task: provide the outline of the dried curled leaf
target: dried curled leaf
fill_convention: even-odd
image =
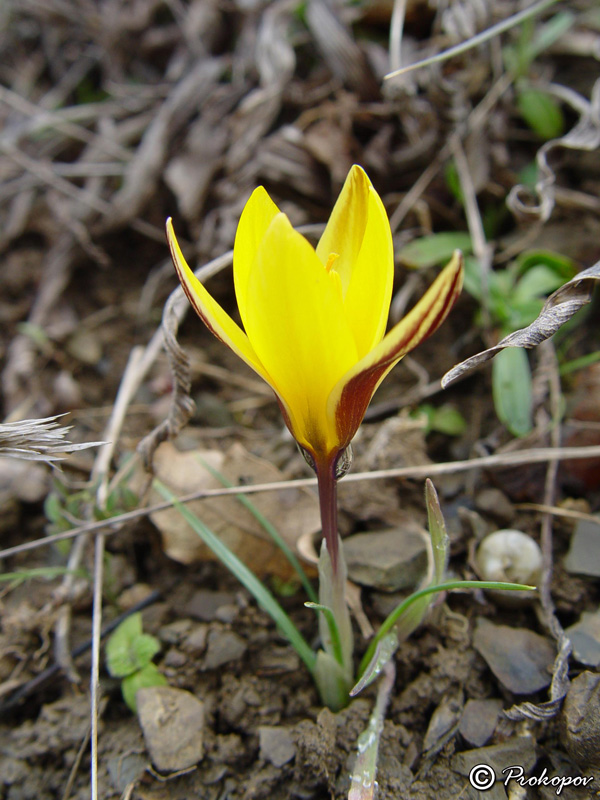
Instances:
[[[554,149],[559,147],[591,151],[600,147],[600,80],[597,80],[593,87],[590,101],[565,86],[551,86],[552,94],[566,102],[580,117],[576,125],[565,135],[545,143],[538,151],[536,157],[539,179],[535,185],[534,198],[526,187],[520,185],[513,187],[507,199],[507,205],[518,218],[544,222],[548,220],[554,206],[554,184],[557,176],[548,162],[548,156]]]
[[[508,335],[495,346],[478,353],[455,366],[444,375],[441,385],[445,388],[464,377],[470,372],[478,368],[507,347],[520,347],[531,349],[552,336],[563,325],[582,307],[589,302],[596,281],[600,280],[600,261],[580,273],[549,296],[536,320],[528,326]]]
[[[72,427],[61,427],[56,421],[61,415],[57,415],[48,418],[23,420],[0,424],[0,457],[9,457],[36,461],[51,462],[64,459],[68,453],[104,444],[104,442],[96,442],[73,444],[64,438]]]

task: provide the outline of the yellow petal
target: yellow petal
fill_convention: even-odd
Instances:
[[[233,266],[234,281],[236,296],[242,321],[246,318],[248,277],[256,256],[260,244],[271,222],[279,210],[262,185],[253,191],[243,210],[236,233],[234,245]]]
[[[272,385],[271,379],[258,358],[247,336],[242,330],[212,297],[196,277],[188,265],[182,253],[174,232],[170,217],[166,223],[167,237],[174,265],[183,289],[193,308],[213,334],[227,345],[268,383]]]
[[[362,168],[355,164],[350,171],[317,248],[317,254],[323,263],[327,263],[331,253],[338,254],[334,265],[341,278],[346,317],[354,336],[359,358],[363,358],[383,336],[387,322],[391,297],[394,270],[392,237],[388,219],[383,203]]]
[[[368,217],[368,201],[370,182],[365,172],[358,166],[354,164],[347,176],[324,231],[316,248],[316,253],[323,265],[327,264],[331,253],[336,253],[338,257],[335,263],[335,269],[340,275],[344,296],[347,292],[350,282],[353,268],[361,248]]]
[[[339,440],[346,445],[353,436],[361,422],[372,396],[383,379],[399,360],[435,331],[443,322],[460,293],[463,279],[463,260],[459,251],[455,251],[452,259],[418,303],[384,338],[374,349],[354,365],[341,379],[330,394],[328,401],[328,413],[335,416]]]
[[[312,247],[303,236],[293,229],[287,217],[280,213],[273,219],[258,250],[248,283],[245,329],[259,359],[273,380],[273,384],[290,412],[288,422],[295,437],[301,444],[315,451],[328,447],[335,434],[334,418],[326,418],[326,402],[331,389],[357,359],[356,347],[343,313],[343,305],[334,271],[327,272]]]
[[[367,205],[368,214],[362,244],[354,265],[344,303],[346,316],[354,336],[359,358],[364,357],[382,338],[385,332],[388,318],[393,284],[394,270],[393,242],[387,214],[379,196],[372,185],[369,189]]]

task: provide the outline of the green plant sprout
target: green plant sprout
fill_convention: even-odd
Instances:
[[[532,323],[541,311],[546,296],[576,275],[576,269],[572,261],[561,254],[546,250],[526,250],[506,267],[491,271],[487,277],[487,286],[483,286],[479,261],[473,254],[469,234],[451,232],[434,234],[412,242],[400,251],[400,258],[409,268],[420,269],[444,261],[448,248],[459,242],[464,252],[465,275],[464,288],[481,306],[485,305],[495,340],[499,339]],[[532,431],[532,376],[528,358],[524,348],[507,348],[496,356],[492,365],[492,384],[494,407],[499,419],[514,436],[521,437]],[[475,320],[479,326],[483,325],[483,313],[479,310]]]
[[[463,415],[453,405],[445,404],[440,407],[436,407],[429,403],[425,403],[418,406],[411,414],[411,418],[418,419],[424,419],[425,423],[424,431],[426,435],[433,432],[441,433],[448,436],[460,436],[467,430],[467,423]]]
[[[141,612],[130,616],[119,625],[107,640],[105,649],[107,670],[112,677],[121,679],[121,688],[123,699],[133,712],[137,712],[136,695],[139,689],[167,685],[167,681],[152,660],[161,648],[160,642],[153,636],[143,633]]]
[[[58,478],[54,477],[52,490],[48,494],[44,502],[44,511],[49,523],[45,528],[48,535],[68,531],[80,524],[81,520],[91,513],[94,520],[105,520],[138,507],[140,497],[126,484],[130,475],[125,475],[109,492],[104,508],[97,507],[96,498],[97,487],[92,484],[76,491],[72,491]]]
[[[577,273],[570,259],[554,252],[542,250],[526,251],[504,269],[492,271],[488,277],[488,313],[495,330],[494,336],[498,341],[505,336],[532,323],[541,311],[546,296],[558,288]],[[492,386],[494,406],[498,417],[513,435],[520,437],[527,435],[533,428],[532,413],[533,404],[531,368],[524,348],[507,348],[494,359],[492,366]],[[471,271],[473,263],[469,258],[469,264],[465,266],[470,277],[464,282],[468,292],[480,302],[484,300],[479,269]]]
[[[315,653],[289,616],[265,586],[223,542],[159,480],[155,479],[153,485],[165,500],[170,501],[192,528],[219,559],[253,596],[260,607],[271,616],[278,628],[295,650],[313,678],[326,705],[335,711],[344,708],[350,700],[386,671],[398,647],[421,623],[426,615],[433,595],[457,590],[490,589],[515,591],[534,590],[534,586],[488,581],[444,581],[449,554],[449,542],[436,491],[431,481],[426,481],[426,499],[430,537],[428,574],[422,587],[403,600],[386,618],[371,641],[356,672],[354,666],[353,640],[351,628],[343,624],[348,617],[333,607],[331,564],[324,541],[319,564],[319,603],[308,601],[304,604],[319,613],[319,629],[322,648]],[[365,800],[373,795],[366,794],[374,784],[378,749],[386,701],[378,697],[369,726],[359,741],[359,753],[355,772],[360,774],[360,781],[354,780],[350,800]],[[130,698],[142,686],[134,683],[135,689],[126,686]],[[127,656],[124,662],[130,670],[136,659]],[[345,564],[341,547],[340,560],[345,581]],[[280,537],[272,539],[278,546]],[[141,633],[141,622],[135,633]],[[125,698],[126,685],[124,680],[123,693]],[[109,663],[109,672],[115,674]],[[389,684],[384,676],[383,685]],[[111,638],[115,637],[124,622]]]
[[[530,76],[533,62],[541,53],[553,44],[575,24],[575,15],[569,11],[561,11],[544,24],[535,26],[531,17],[522,24],[520,35],[516,43],[505,47],[503,51],[504,61],[507,69],[515,78],[516,104],[520,115],[527,125],[539,136],[545,140],[557,138],[562,134],[565,126],[563,113],[559,104],[551,94],[537,87]]]

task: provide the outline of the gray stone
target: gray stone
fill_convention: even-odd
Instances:
[[[277,767],[281,767],[290,761],[295,757],[296,751],[295,745],[291,735],[287,728],[280,726],[260,726],[259,730],[260,758],[267,761]]]
[[[243,656],[247,649],[247,644],[239,635],[234,632],[225,630],[211,630],[208,635],[208,642],[207,651],[202,666],[204,670],[216,669]]]
[[[193,655],[197,655],[201,653],[205,650],[206,646],[208,631],[208,626],[204,624],[199,624],[193,628],[185,639],[182,644],[183,649],[188,653]]]
[[[548,686],[551,680],[551,669],[555,655],[554,645],[547,639],[527,629],[518,629],[500,625],[495,625],[485,618],[478,618],[473,640],[474,647],[483,657],[494,674],[505,687],[516,694],[530,694]]]
[[[192,694],[183,690],[166,686],[142,688],[136,694],[138,716],[146,745],[153,763],[157,769],[163,772],[172,772],[189,768],[198,763],[203,757],[204,704]]]
[[[392,591],[415,586],[423,576],[427,567],[427,556],[426,543],[417,526],[408,524],[404,527],[353,535],[344,540],[344,550],[350,579],[360,584],[387,591]]]
[[[444,696],[432,715],[427,730],[423,743],[423,750],[427,752],[435,749],[439,750],[447,740],[452,731],[456,728],[461,717],[463,706],[463,694],[462,689]]]
[[[600,517],[597,524],[586,520],[578,523],[571,540],[569,551],[564,562],[566,570],[571,573],[600,577]]]
[[[121,793],[125,791],[129,785],[139,780],[146,770],[147,764],[147,758],[139,753],[129,753],[125,755],[119,754],[108,759],[107,766],[108,772],[112,783],[115,789]]]
[[[235,598],[233,594],[227,592],[206,590],[196,591],[184,610],[192,617],[199,620],[209,622],[215,620],[218,616],[219,609],[225,606],[230,607],[235,605]]]
[[[579,621],[570,627],[565,631],[572,644],[574,655],[580,663],[590,666],[596,667],[600,666],[600,611],[593,612],[583,612]]]
[[[502,705],[500,699],[470,699],[466,703],[459,726],[459,731],[465,740],[476,747],[481,747],[490,739],[494,732]]]

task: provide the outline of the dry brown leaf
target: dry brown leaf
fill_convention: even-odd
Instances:
[[[520,347],[531,349],[549,338],[577,312],[581,307],[590,302],[592,291],[596,281],[600,280],[600,261],[591,267],[583,271],[562,286],[548,297],[537,319],[527,327],[512,333],[501,340],[497,345],[479,353],[460,363],[447,372],[442,379],[442,386],[445,388],[464,377],[470,372],[478,368],[507,347]]]
[[[242,445],[236,443],[225,453],[215,450],[180,451],[167,441],[157,450],[154,460],[155,476],[179,496],[204,489],[221,488],[222,484],[203,466],[202,461],[221,473],[234,485],[282,480],[282,474],[271,464],[248,453]],[[291,576],[292,570],[287,560],[252,514],[233,496],[206,499],[188,504],[189,508],[259,577],[269,574],[285,579]],[[290,547],[297,553],[296,542],[305,533],[313,534],[321,528],[317,496],[307,489],[287,489],[281,491],[256,494],[251,500],[264,517],[273,524]],[[151,519],[161,533],[165,551],[169,557],[186,564],[204,560],[216,560],[213,555],[175,508],[151,514]],[[157,502],[161,499],[157,494],[150,501]]]

